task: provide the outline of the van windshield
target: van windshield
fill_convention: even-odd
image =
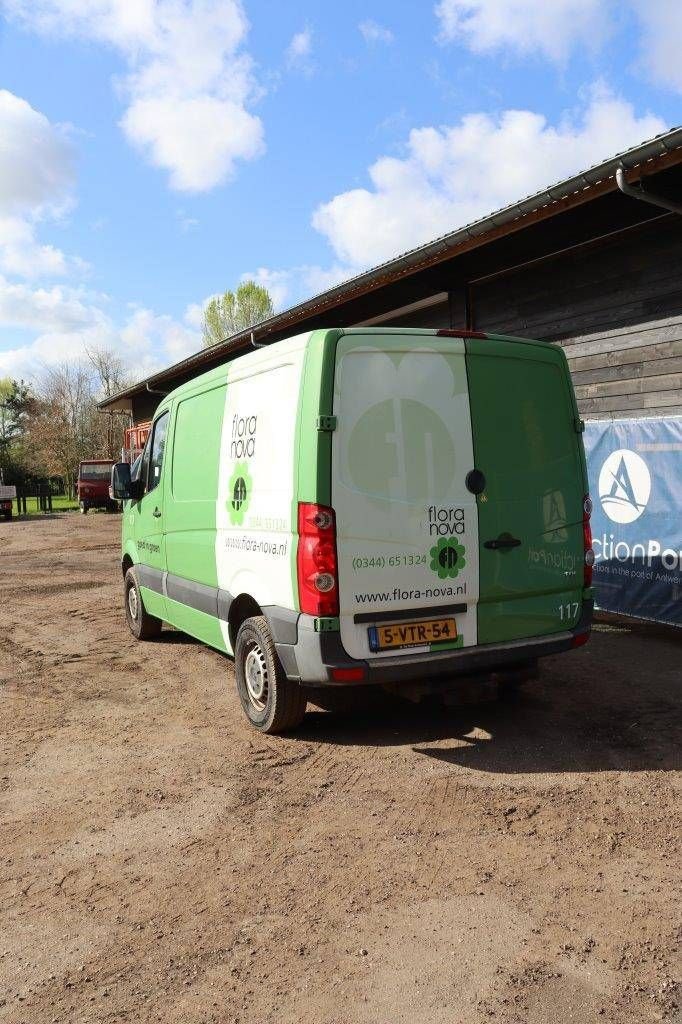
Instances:
[[[104,464],[98,463],[83,463],[80,468],[79,475],[79,479],[87,481],[101,481],[110,479],[112,464],[108,463]]]

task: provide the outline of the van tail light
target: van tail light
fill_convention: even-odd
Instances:
[[[339,606],[335,517],[333,509],[313,503],[300,503],[298,507],[298,525],[297,574],[300,610],[304,613],[320,617],[336,617],[339,613]]]
[[[584,553],[584,587],[590,587],[592,583],[593,568],[595,560],[595,556],[592,544],[592,535],[590,519],[592,508],[592,502],[590,496],[586,494],[583,504],[583,531]]]

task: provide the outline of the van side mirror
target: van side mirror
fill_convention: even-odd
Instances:
[[[131,467],[129,463],[121,462],[114,465],[111,472],[110,497],[116,500],[138,499],[141,494],[141,490],[140,481],[131,479]]]

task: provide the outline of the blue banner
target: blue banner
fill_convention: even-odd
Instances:
[[[592,529],[596,559],[593,577],[597,607],[610,611],[682,626],[682,416],[663,419],[628,419],[586,422],[584,437],[591,495],[593,500]]]

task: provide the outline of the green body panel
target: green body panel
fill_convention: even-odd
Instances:
[[[134,552],[131,556],[135,563],[140,562],[162,572],[166,566],[166,537],[164,532],[163,517],[158,518],[154,515],[155,511],[164,507],[167,475],[162,468],[162,472],[157,486],[138,501],[126,502],[123,517],[123,526],[124,548],[130,552],[131,546]],[[166,600],[162,594],[141,587],[142,598],[146,609],[151,614],[162,619],[166,619]],[[173,413],[170,403],[164,402],[156,413],[155,422],[167,411],[172,422]]]
[[[163,620],[167,620],[167,601],[163,596],[141,585],[140,590],[144,606],[147,612]]]
[[[225,642],[218,618],[197,610],[171,599],[166,599],[167,612],[165,617],[167,621],[178,629],[225,653],[232,654]]]
[[[215,555],[216,505],[220,448],[227,387],[223,384],[175,402],[172,440],[168,454],[168,468],[173,470],[167,477],[164,516],[166,535],[166,556],[168,573],[214,587],[218,586]]]
[[[336,345],[343,332],[338,330],[314,331],[308,343],[299,403],[296,443],[297,447],[296,472],[294,494],[299,502],[314,502],[325,505],[331,505],[331,460],[332,438],[331,432],[318,430],[318,417],[331,415],[333,410],[333,391]]]
[[[475,462],[486,478],[486,490],[478,497],[480,569],[480,592],[478,614],[478,643],[484,644],[552,633],[574,625],[581,612],[583,581],[583,500],[587,487],[581,440],[576,429],[575,401],[563,350],[543,343],[491,339],[481,340],[467,339],[467,364]],[[484,543],[506,533],[522,542],[517,548],[490,551]]]

